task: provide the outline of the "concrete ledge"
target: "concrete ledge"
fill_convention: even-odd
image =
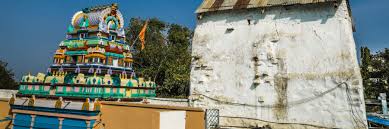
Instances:
[[[16,94],[18,91],[19,90],[14,90],[4,89],[0,89],[0,98],[10,98],[12,94]]]
[[[163,105],[174,106],[183,107],[187,107],[191,106],[189,104],[189,100],[187,99],[182,99],[166,98],[147,98],[146,101],[150,103],[148,104]]]
[[[36,98],[51,100],[58,100],[59,97],[61,97],[65,100],[77,101],[81,102],[85,101],[86,97],[70,96],[64,96],[48,95],[35,95]],[[99,98],[99,100],[108,101],[118,101],[118,100],[126,102],[140,102],[144,99],[142,98],[137,98],[133,97],[135,98]],[[16,97],[23,98],[23,97],[28,98],[29,98],[34,94],[16,94]],[[92,99],[94,98],[89,98]]]
[[[9,100],[9,98],[0,98],[0,102],[8,102]]]
[[[94,120],[98,118],[97,114],[96,116],[87,116],[71,114],[56,113],[46,112],[37,111],[25,110],[16,109],[12,109],[12,112],[15,113],[28,114],[33,115],[37,115],[53,117],[68,118],[74,119],[89,120]]]
[[[187,99],[182,99],[168,98],[148,98],[146,99],[153,100],[165,101],[176,102],[189,102],[189,100]]]
[[[158,109],[175,110],[181,110],[190,111],[199,112],[203,112],[205,111],[201,108],[186,107],[182,106],[170,106],[164,105],[148,104],[131,103],[115,102],[109,102],[105,101],[101,103],[104,105],[105,105],[122,106],[132,107],[147,108]]]

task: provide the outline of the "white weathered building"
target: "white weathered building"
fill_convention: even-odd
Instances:
[[[269,125],[273,128],[341,128],[349,129],[366,128],[366,121],[362,82],[357,61],[355,45],[353,34],[353,24],[350,10],[347,0],[204,0],[196,12],[198,17],[198,21],[193,42],[193,57],[191,75],[191,106],[220,110],[220,127],[239,128]]]

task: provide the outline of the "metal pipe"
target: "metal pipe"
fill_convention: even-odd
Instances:
[[[387,103],[386,98],[386,93],[380,93],[379,99],[381,100],[382,106],[382,111],[384,115],[388,115]]]

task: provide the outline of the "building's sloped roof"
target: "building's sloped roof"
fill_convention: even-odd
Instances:
[[[72,21],[73,26],[81,25],[80,24],[83,20],[84,19],[80,18],[75,17],[78,16],[80,13],[81,15],[86,14],[88,17],[90,26],[91,25],[98,25],[100,22],[101,16],[103,11],[107,9],[110,9],[112,5],[111,4],[109,5],[95,6],[87,8],[82,9],[82,11],[77,12],[73,17],[74,19]],[[73,21],[74,20],[76,21]]]
[[[82,9],[82,11],[79,11],[74,14],[71,21],[71,29],[68,29],[68,33],[72,33],[75,31],[74,28],[76,28],[76,31],[80,28],[93,26],[94,27],[98,27],[99,31],[107,32],[110,31],[115,30],[118,35],[119,36],[123,37],[125,36],[124,29],[124,20],[123,16],[119,10],[118,11],[118,7],[116,3],[110,5],[96,6]],[[115,24],[111,24],[107,22],[112,22]]]
[[[95,6],[83,9],[84,12],[95,12],[103,10],[111,7],[112,5],[113,4],[109,4],[105,5]]]
[[[196,11],[196,13],[200,13],[207,12],[223,10],[237,9],[252,8],[257,8],[275,6],[287,5],[304,4],[309,4],[327,2],[334,1],[338,1],[336,0],[204,0],[203,2]]]

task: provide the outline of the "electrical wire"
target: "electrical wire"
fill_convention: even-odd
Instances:
[[[240,119],[255,120],[264,122],[268,123],[281,124],[293,124],[298,125],[309,126],[319,128],[335,129],[338,129],[333,127],[328,127],[324,126],[311,124],[303,123],[286,122],[277,122],[265,120],[255,118],[243,117],[226,116],[220,116],[218,117],[227,118]],[[251,128],[253,127],[245,126],[234,126],[233,127],[247,128]],[[230,127],[228,126],[219,126],[222,127]]]
[[[349,86],[346,82],[345,84],[346,86],[346,90],[347,100],[349,101],[347,101],[350,108],[350,112],[352,115],[352,117],[354,121],[357,125],[358,126],[360,126],[360,124],[364,125],[361,127],[366,128],[367,128],[367,126],[364,121],[362,117],[357,113],[356,114],[357,110],[356,112],[357,109],[353,108],[354,107],[352,103],[351,104],[352,100],[352,99]]]
[[[343,82],[332,88],[317,95],[309,97],[295,101],[287,103],[286,104],[286,105],[288,108],[305,103],[319,98],[322,97],[327,94],[330,93],[338,88],[339,88],[343,85],[341,84],[345,84],[347,83]],[[209,99],[223,104],[232,105],[241,106],[254,107],[271,108],[281,108],[278,106],[273,104],[265,105],[257,105],[242,103],[238,103],[225,101],[214,98],[203,94],[192,94],[195,95],[199,95],[205,97]]]
[[[340,83],[336,86],[315,96],[310,97],[295,101],[291,102],[286,104],[287,108],[293,107],[293,106],[305,103],[322,97],[327,94],[332,92],[339,88],[343,85],[347,86],[346,87],[347,102],[351,110],[350,111],[353,120],[357,125],[359,128],[362,123],[363,127],[364,128],[368,127],[367,126],[364,121],[362,117],[355,111],[356,109],[352,108],[354,107],[351,102],[352,102],[350,90],[349,85],[345,82],[341,82],[343,83]],[[279,106],[272,104],[274,105],[257,105],[242,103],[238,103],[225,101],[221,100],[202,94],[193,94],[195,95],[199,95],[209,99],[223,104],[239,106],[255,107],[268,108],[280,108]],[[247,119],[257,120],[266,122],[270,123],[287,124],[296,124],[314,126],[324,128],[329,128],[327,127],[318,125],[314,125],[301,123],[281,123],[269,121],[262,120],[253,118],[241,117],[221,116],[220,117],[238,118]]]

